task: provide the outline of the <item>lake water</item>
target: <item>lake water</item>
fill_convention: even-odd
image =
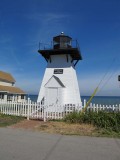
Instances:
[[[92,99],[92,103],[99,104],[103,104],[101,105],[105,104],[103,105],[109,105],[109,104],[113,105],[114,103],[114,105],[119,104],[120,104],[120,97],[114,96],[115,97],[109,96],[111,97],[107,96],[96,96]],[[29,97],[32,101],[36,102],[37,100],[38,95],[29,95]],[[83,102],[85,98],[87,101],[88,101],[90,97],[88,96],[81,96],[82,102]]]

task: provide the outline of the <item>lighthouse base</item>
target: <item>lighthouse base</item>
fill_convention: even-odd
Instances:
[[[80,95],[78,82],[75,69],[73,63],[71,63],[71,57],[69,57],[69,61],[66,62],[65,55],[58,55],[58,58],[56,55],[52,57],[52,63],[48,61],[48,65],[45,71],[44,77],[43,79],[37,101],[41,103],[49,106],[58,105],[70,105],[79,104],[81,103],[81,99]],[[55,58],[55,62],[54,60]]]

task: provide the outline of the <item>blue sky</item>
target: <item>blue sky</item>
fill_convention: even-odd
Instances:
[[[76,69],[78,75],[78,79],[80,87],[81,95],[91,95],[93,91],[97,86],[100,81],[107,71],[107,74],[100,87],[101,88],[97,95],[116,96],[120,96],[120,88],[117,79],[118,74],[120,74],[120,1],[118,0],[58,0],[1,0],[0,3],[0,70],[6,71],[11,73],[17,81],[15,85],[20,87],[28,93],[34,94],[38,94],[38,93],[42,79],[46,65],[45,60],[37,53],[39,41],[46,43],[50,43],[53,36],[60,34],[62,30],[63,32],[73,38],[78,40],[83,58],[83,60],[78,63]]]

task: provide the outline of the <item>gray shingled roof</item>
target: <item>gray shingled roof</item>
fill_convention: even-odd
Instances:
[[[6,92],[14,94],[25,94],[25,92],[19,88],[18,87],[10,86],[4,86],[0,85],[0,92]]]
[[[15,83],[15,80],[11,74],[6,72],[0,71],[0,80],[7,81],[8,82]]]

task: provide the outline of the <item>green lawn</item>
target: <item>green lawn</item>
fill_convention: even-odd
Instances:
[[[18,122],[20,122],[20,121],[25,119],[26,118],[16,116],[6,115],[0,113],[0,127],[4,127],[9,126]]]

